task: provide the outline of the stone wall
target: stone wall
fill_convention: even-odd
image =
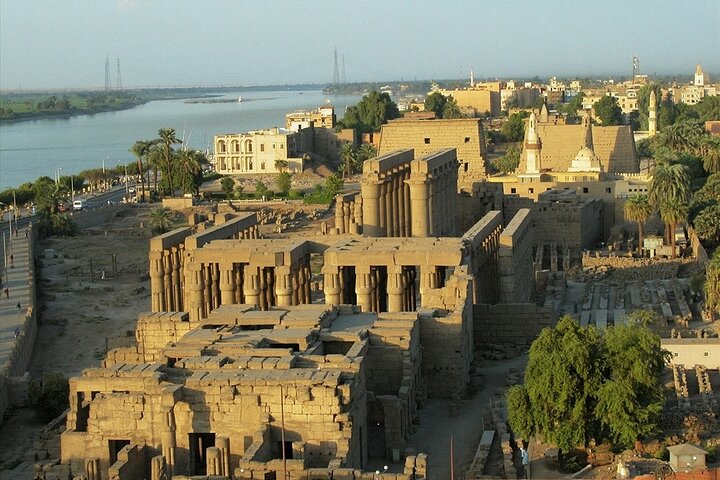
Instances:
[[[528,303],[512,303],[493,305],[483,304],[473,305],[474,340],[476,350],[484,344],[503,343],[529,344],[534,340],[543,328],[552,326],[555,320],[551,309]]]
[[[456,226],[459,233],[467,232],[477,221],[492,210],[502,211],[503,206],[502,201],[503,197],[502,184],[486,182],[476,182],[468,189],[462,189],[458,194],[456,201],[457,208],[455,213],[456,217]]]
[[[533,255],[534,236],[530,209],[521,209],[510,222],[500,236],[499,257],[500,291],[500,303],[521,303],[529,301],[534,290]]]
[[[23,404],[27,399],[25,394],[25,387],[27,383],[27,378],[18,378],[24,376],[30,362],[37,333],[37,310],[35,284],[35,275],[34,254],[35,246],[34,241],[37,235],[37,223],[29,229],[28,237],[15,237],[14,242],[28,242],[28,282],[29,294],[27,299],[20,302],[27,307],[24,321],[20,329],[19,336],[12,344],[7,360],[0,368],[0,425],[3,421],[5,411],[12,406]],[[22,388],[13,388],[19,384]],[[12,335],[9,330],[6,335]]]

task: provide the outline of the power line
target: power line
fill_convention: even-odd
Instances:
[[[342,58],[342,76],[341,74],[342,83],[345,84],[347,83],[345,65],[345,57],[343,53]]]

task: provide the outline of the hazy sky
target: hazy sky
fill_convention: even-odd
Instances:
[[[327,83],[333,79],[333,49],[337,47],[341,72],[343,55],[347,81],[459,78],[468,76],[472,66],[476,77],[630,75],[632,54],[639,56],[641,73],[691,74],[699,61],[709,73],[720,72],[720,0],[633,1],[629,0],[406,0],[257,0],[0,0],[0,87],[4,89],[104,87],[106,54],[110,56],[112,84],[116,82],[116,62],[119,55],[123,86]]]

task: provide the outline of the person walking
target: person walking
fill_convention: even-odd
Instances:
[[[520,478],[527,479],[529,478],[528,473],[529,455],[527,451],[524,446],[520,448],[521,460],[521,467]]]
[[[16,306],[17,306],[18,312],[21,312],[21,305],[19,301]]]
[[[5,294],[7,299],[9,299],[9,288],[7,287],[4,288],[4,292]]]

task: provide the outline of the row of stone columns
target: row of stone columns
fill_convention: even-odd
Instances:
[[[374,179],[363,178],[361,182],[363,234],[372,237],[407,237],[411,235],[411,224],[410,187],[406,182],[410,177],[410,169],[406,163],[382,174],[377,174]]]
[[[418,294],[416,286],[417,280],[416,267],[395,265],[389,267],[364,265],[355,267],[352,275],[348,267],[328,266],[323,267],[325,300],[327,305],[337,305],[345,303],[352,303],[358,305],[363,312],[393,312],[416,311]],[[434,280],[428,280],[428,284],[436,288],[438,275],[434,268],[431,275]]]
[[[470,266],[473,277],[472,283],[473,297],[473,304],[485,303],[492,304],[498,303],[500,298],[500,288],[499,281],[500,275],[498,255],[502,225],[500,224],[494,230],[469,252],[471,259]]]
[[[160,250],[154,250],[149,252],[149,273],[151,285],[151,308],[153,312],[172,311],[185,311],[186,305],[185,295],[186,291],[185,283],[189,274],[185,270],[185,263],[187,255],[184,243],[179,244]],[[231,236],[230,239],[255,239],[259,237],[259,225],[252,225]]]
[[[221,305],[240,304],[256,305],[264,311],[272,306],[288,306],[311,303],[311,273],[309,256],[305,256],[296,265],[272,267],[230,262],[214,263],[206,263],[188,262],[185,269],[187,309],[192,322],[207,317],[210,312]]]
[[[363,223],[362,208],[362,195],[355,195],[349,202],[346,195],[338,195],[336,198],[335,227],[338,234],[359,234]]]
[[[149,252],[150,264],[149,272],[151,284],[151,307],[153,312],[168,311],[183,311],[184,304],[183,300],[184,282],[183,268],[184,258],[184,245],[180,244],[160,251],[153,251]]]
[[[412,227],[412,237],[445,236],[455,236],[455,217],[457,190],[457,170],[451,163],[438,168],[430,175],[419,172],[413,173],[407,181],[410,188]]]

